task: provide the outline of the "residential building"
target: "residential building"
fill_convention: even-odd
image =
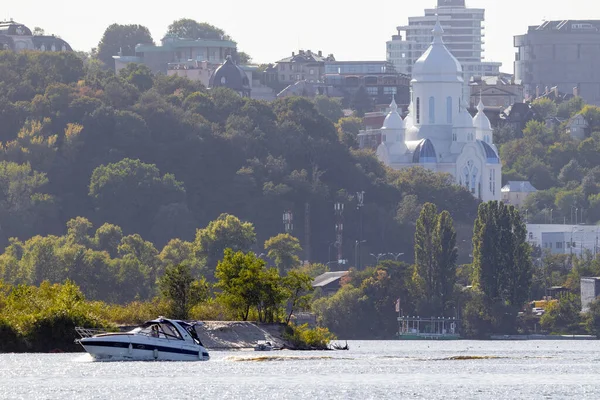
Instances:
[[[528,181],[508,181],[506,185],[501,188],[502,197],[502,201],[506,203],[514,206],[520,208],[523,204],[527,197],[533,193],[537,192],[537,189]]]
[[[588,122],[582,114],[577,114],[568,120],[566,127],[566,132],[576,139],[580,140],[584,140],[586,137],[588,132],[589,126]]]
[[[167,66],[167,76],[178,76],[187,78],[194,81],[200,81],[203,85],[207,87],[209,86],[210,78],[216,68],[206,61],[186,61],[182,62],[169,63]]]
[[[440,22],[437,22],[433,30],[434,38],[429,48],[414,64],[412,72],[411,91],[411,100],[407,117],[403,120],[394,101],[381,129],[382,133],[382,141],[377,150],[377,158],[391,168],[398,169],[420,166],[436,172],[448,173],[454,177],[456,183],[465,187],[478,199],[485,201],[501,199],[501,165],[497,150],[493,140],[493,133],[489,118],[484,114],[485,107],[481,101],[478,105],[476,117],[472,117],[467,110],[468,106],[463,96],[464,84],[461,65],[445,45],[442,37],[444,32]]]
[[[320,288],[325,295],[332,294],[338,291],[341,287],[341,279],[349,274],[349,271],[336,271],[332,272],[327,272],[322,274],[318,276],[313,280],[312,287],[316,289],[316,288]]]
[[[466,8],[465,0],[438,0],[435,8],[425,9],[425,16],[409,17],[407,25],[397,27],[397,32],[387,44],[387,60],[393,63],[399,72],[412,75],[415,63],[428,47],[432,39],[431,31],[438,19],[445,32],[445,42],[448,49],[462,65],[464,74],[463,78],[465,82],[469,82],[472,76],[494,76],[500,73],[501,62],[483,62],[485,29],[484,22],[485,9]]]
[[[500,124],[509,126],[517,132],[522,132],[526,125],[530,120],[536,119],[536,114],[530,103],[514,103],[499,114]]]
[[[0,21],[0,50],[10,50],[18,52],[27,50],[55,52],[66,51],[72,51],[71,46],[64,40],[53,35],[35,34],[27,26],[12,20],[7,21]]]
[[[581,256],[588,252],[594,255],[598,253],[599,226],[589,225],[547,224],[526,224],[529,243],[539,248],[544,252],[549,252],[553,254],[572,254],[577,256]]]
[[[527,34],[514,36],[514,45],[517,49],[514,67],[516,79],[522,81],[526,97],[536,97],[535,94],[546,87],[557,87],[559,91],[566,93],[572,93],[575,87],[578,95],[590,104],[600,104],[600,20],[564,20],[560,21],[546,21],[536,26],[529,26]]]
[[[590,303],[597,299],[600,294],[600,277],[581,277],[580,282],[582,312],[588,312]]]
[[[167,35],[162,40],[160,46],[148,44],[140,44],[135,47],[135,56],[123,56],[119,55],[113,56],[115,63],[115,69],[117,73],[129,63],[140,63],[146,65],[155,73],[160,73],[167,74],[169,69],[169,65],[181,63],[198,61],[199,62],[206,61],[208,65],[215,68],[224,63],[228,55],[233,55],[236,51],[236,43],[229,40],[202,39],[190,40]]]
[[[314,54],[311,50],[301,50],[297,53],[293,52],[291,56],[277,61],[275,66],[278,76],[278,81],[281,87],[280,90],[298,81],[302,81],[306,80],[310,83],[314,83],[323,82],[323,77],[325,70],[325,63],[329,61],[335,61],[335,57],[331,54],[324,56],[321,50]]]
[[[498,113],[515,103],[520,103],[524,101],[523,92],[523,87],[520,83],[516,81],[509,74],[502,74],[495,76],[473,76],[469,82],[470,90],[470,104],[471,108],[475,108],[480,100],[482,101],[487,110],[493,110]]]
[[[396,72],[392,64],[386,61],[325,61],[324,78],[325,85],[332,87],[347,96],[354,94],[359,87],[363,86],[376,104],[389,104],[392,100],[392,96],[395,96],[397,102],[406,105],[409,103],[409,93],[410,79],[407,75]]]

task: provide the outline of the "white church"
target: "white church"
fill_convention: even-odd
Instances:
[[[408,115],[402,120],[394,99],[382,129],[382,141],[377,150],[378,159],[391,168],[400,169],[419,165],[432,171],[448,173],[455,177],[457,184],[464,186],[477,198],[483,201],[501,200],[501,165],[497,149],[493,142],[493,134],[490,122],[484,112],[483,102],[479,102],[477,115],[472,118],[467,109],[467,99],[463,98],[463,82],[461,65],[445,46],[442,37],[444,32],[438,21],[433,31],[434,38],[432,44],[413,66],[411,86],[411,102]]]

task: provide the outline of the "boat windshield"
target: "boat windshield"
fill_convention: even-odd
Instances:
[[[199,336],[198,336],[194,325],[181,321],[178,321],[180,324],[192,338],[196,344],[203,346],[202,342],[200,340]]]
[[[170,322],[166,321],[160,322],[149,322],[145,324],[139,332],[139,334],[160,338],[172,339],[183,340],[179,332]]]

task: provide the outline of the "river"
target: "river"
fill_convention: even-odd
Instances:
[[[351,341],[349,351],[303,352],[282,351],[266,352],[240,351],[212,351],[210,362],[95,362],[86,354],[0,354],[0,398],[5,399],[291,399],[564,399],[600,399],[600,342],[594,341],[404,341]]]

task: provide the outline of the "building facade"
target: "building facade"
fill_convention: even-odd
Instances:
[[[504,74],[496,76],[476,76],[472,77],[469,83],[470,91],[470,104],[471,108],[475,108],[480,100],[482,101],[487,110],[493,110],[499,113],[514,103],[520,103],[524,101],[523,91],[523,87],[519,82],[515,82],[511,77]]]
[[[502,195],[502,201],[510,205],[520,208],[523,204],[527,197],[534,193],[538,190],[528,181],[508,181],[506,185],[502,187],[501,191]]]
[[[432,32],[434,37],[432,43],[422,56],[415,62],[412,73],[411,90],[411,100],[407,117],[403,120],[398,112],[397,106],[394,101],[382,127],[382,141],[377,150],[377,157],[385,164],[395,169],[421,166],[433,171],[451,174],[459,185],[466,187],[475,197],[484,201],[501,200],[501,165],[497,150],[494,144],[491,124],[484,112],[485,106],[479,102],[477,115],[473,117],[469,114],[467,102],[464,96],[464,84],[461,65],[444,44],[442,26],[438,21]]]
[[[445,32],[445,42],[448,49],[460,62],[463,67],[464,81],[468,83],[472,76],[494,76],[500,73],[501,62],[483,62],[485,29],[484,24],[485,9],[466,8],[465,0],[437,0],[437,8],[425,9],[425,16],[409,17],[408,25],[397,26],[397,33],[386,44],[387,60],[393,63],[399,72],[412,75],[414,64],[429,46],[432,38],[431,31],[438,19]]]
[[[331,54],[327,56],[323,56],[322,50],[315,53],[310,50],[299,50],[298,54],[293,51],[291,56],[277,61],[275,67],[277,72],[279,85],[283,88],[296,82],[305,80],[311,83],[315,83],[322,82],[325,71],[325,62],[335,61],[335,57]]]
[[[384,61],[327,61],[325,65],[323,78],[325,85],[331,87],[351,96],[359,87],[363,86],[376,104],[389,104],[394,96],[400,104],[408,105],[409,99],[409,92],[410,80],[409,76],[397,72],[391,63]]]
[[[586,138],[589,127],[588,122],[582,114],[577,114],[568,120],[566,127],[566,131],[572,138],[580,140],[584,140]]]
[[[60,38],[53,35],[39,35],[35,34],[26,26],[20,23],[11,20],[0,22],[0,50],[10,50],[18,52],[27,50],[56,52],[65,51],[72,51],[71,47],[67,42]]]
[[[549,224],[527,224],[528,240],[530,244],[539,248],[544,252],[548,252],[554,254],[571,254],[577,256],[582,256],[588,252],[594,255],[598,253],[598,243],[600,230],[599,226],[587,225]]]
[[[582,312],[588,312],[590,303],[597,299],[598,296],[600,296],[600,277],[581,277],[580,280],[581,300],[582,306]]]
[[[535,98],[536,94],[548,87],[556,87],[560,92],[573,93],[574,89],[587,103],[596,105],[600,104],[600,20],[564,20],[562,21],[547,21],[538,26],[529,26],[527,34],[514,36],[514,45],[517,49],[514,65],[516,79],[521,80],[524,86],[525,96]]]
[[[129,63],[140,63],[146,65],[155,73],[160,73],[167,74],[169,69],[169,65],[191,62],[201,62],[206,61],[208,65],[215,68],[223,64],[229,55],[233,55],[236,51],[236,43],[228,40],[214,40],[200,39],[192,40],[179,38],[171,36],[166,36],[162,41],[160,46],[145,44],[137,45],[135,49],[136,56],[125,56],[117,55],[113,56],[115,63],[115,68],[117,73]]]

